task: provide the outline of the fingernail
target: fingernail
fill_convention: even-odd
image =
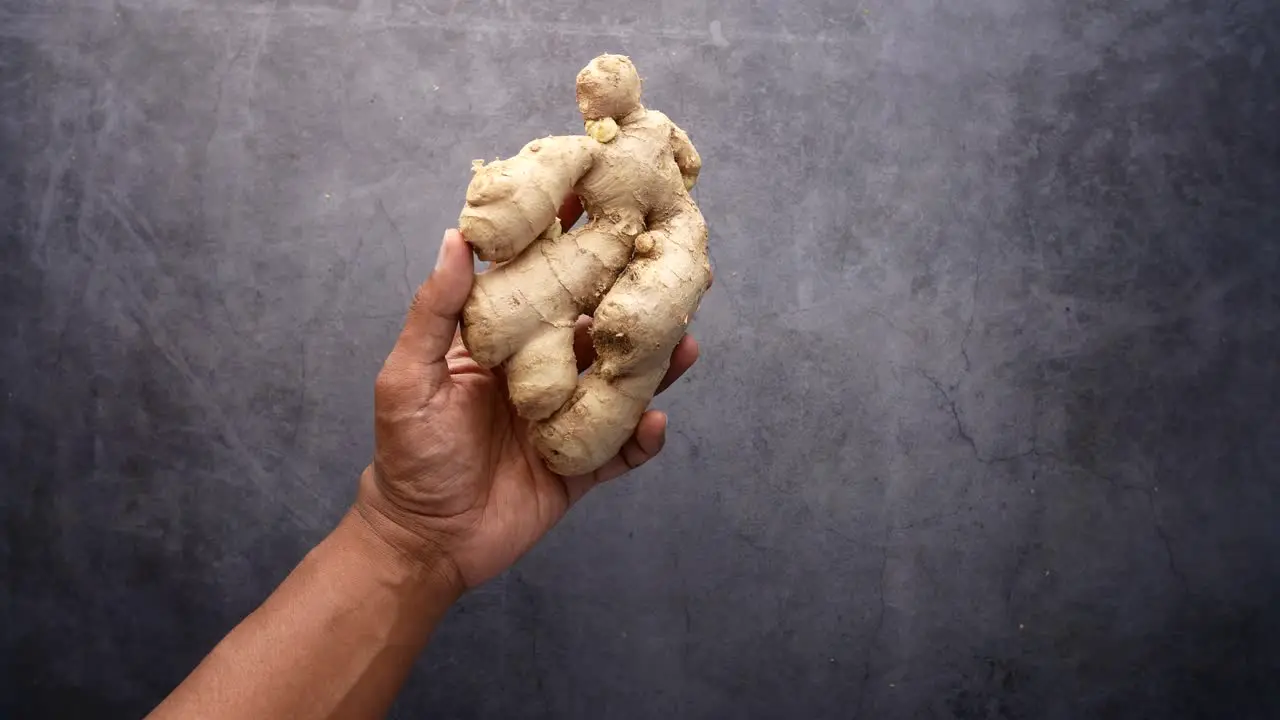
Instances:
[[[442,239],[438,253],[437,261],[435,267],[437,270],[443,266],[446,260],[447,251],[448,245],[449,233],[447,230]]]

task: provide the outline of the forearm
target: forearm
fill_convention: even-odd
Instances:
[[[435,625],[460,594],[456,582],[441,568],[399,555],[358,512],[352,509],[328,537],[312,550],[264,604],[232,631],[151,716],[156,720],[172,718],[371,718],[384,716]]]

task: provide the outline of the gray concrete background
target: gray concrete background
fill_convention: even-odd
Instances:
[[[1255,718],[1280,716],[1280,530],[1277,326],[1280,322],[1280,12],[1268,0],[1102,3],[1071,0],[589,2],[6,0],[0,1],[0,369],[4,608],[1,707],[13,717],[138,717],[166,694],[231,626],[261,600],[339,516],[370,453],[371,386],[412,290],[431,266],[441,232],[456,219],[472,158],[509,155],[538,134],[577,132],[573,74],[600,51],[631,54],[647,80],[647,101],[689,130],[707,165],[696,195],[709,221],[717,282],[694,325],[705,358],[660,404],[673,418],[666,453],[629,480],[598,491],[513,570],[465,600],[441,628],[395,710],[398,718]]]

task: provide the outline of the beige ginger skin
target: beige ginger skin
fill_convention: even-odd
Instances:
[[[514,157],[485,165],[477,160],[458,227],[479,258],[495,265],[478,276],[463,311],[462,338],[473,358],[485,368],[503,366],[513,407],[530,422],[535,447],[552,470],[565,476],[592,472],[616,454],[635,429],[668,368],[671,355],[711,282],[706,224],[690,193],[702,163],[688,136],[665,115],[641,105],[641,79],[626,56],[601,55],[577,75],[577,98],[588,135],[547,137],[529,143]],[[573,347],[575,321],[583,314],[594,316],[591,334],[597,361],[579,378]],[[556,211],[571,193],[580,198],[589,220],[583,227],[561,234]]]

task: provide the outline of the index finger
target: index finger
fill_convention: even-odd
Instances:
[[[654,395],[661,393],[677,380],[698,360],[700,353],[700,348],[696,340],[690,335],[685,335],[677,345],[672,354],[668,371],[656,391]]]

